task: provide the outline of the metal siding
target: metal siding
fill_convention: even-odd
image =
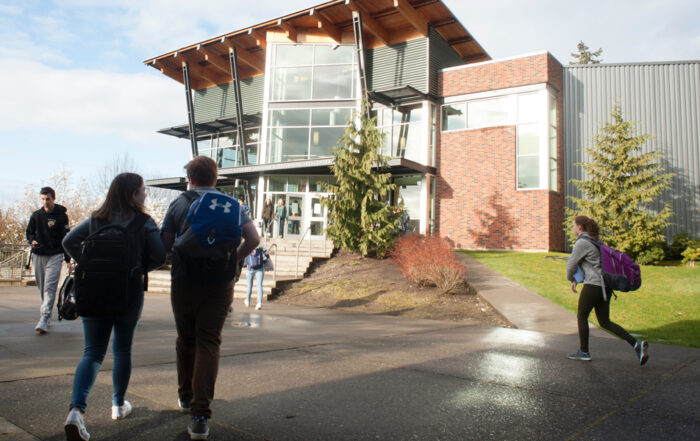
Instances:
[[[234,91],[231,83],[225,84],[204,89],[195,92],[195,118],[198,123],[210,121],[223,118],[231,118],[236,116]],[[243,109],[244,113],[249,115],[261,113],[263,105],[264,83],[264,75],[257,76],[241,80],[241,89]]]
[[[428,93],[427,74],[428,70],[427,38],[418,38],[389,46],[380,47],[375,49],[367,50],[366,54],[368,87],[372,90],[384,90],[409,85],[421,92]]]
[[[431,95],[437,96],[438,92],[438,73],[440,69],[462,65],[466,64],[463,58],[444,40],[440,34],[431,27],[429,37],[429,86]]]
[[[684,62],[606,65],[566,66],[564,79],[566,179],[566,195],[580,196],[570,179],[582,179],[581,167],[575,164],[591,159],[583,150],[594,145],[595,137],[604,123],[610,121],[610,112],[614,103],[620,103],[624,120],[634,122],[635,135],[650,134],[654,136],[642,146],[642,152],[659,151],[663,153],[662,161],[667,171],[675,174],[670,189],[652,205],[654,209],[660,210],[665,202],[670,201],[674,214],[666,234],[669,241],[675,233],[686,231],[695,237],[700,235],[700,61]],[[573,207],[572,203],[567,200],[567,206]]]

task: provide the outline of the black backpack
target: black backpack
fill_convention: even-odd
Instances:
[[[77,311],[80,316],[95,317],[117,316],[126,315],[138,295],[138,285],[144,283],[144,268],[137,263],[142,252],[141,245],[143,234],[138,234],[149,217],[144,214],[138,214],[126,227],[116,224],[105,225],[90,233],[82,244],[82,250],[75,272],[75,295]],[[93,227],[92,221],[90,227],[91,231]]]
[[[57,304],[58,316],[58,320],[75,320],[78,316],[75,297],[75,282],[74,277],[72,274],[66,277],[59,291]]]

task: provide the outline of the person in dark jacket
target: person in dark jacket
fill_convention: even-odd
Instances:
[[[131,355],[134,332],[142,311],[144,296],[143,276],[139,276],[140,282],[133,285],[130,305],[126,314],[117,316],[82,317],[85,343],[84,355],[78,365],[74,376],[72,396],[69,413],[64,426],[68,440],[87,441],[89,437],[83,418],[87,403],[87,397],[94,383],[106,353],[112,332],[114,332],[112,347],[114,358],[112,373],[113,389],[111,418],[115,420],[124,418],[130,414],[132,408],[130,403],[124,399],[131,375]],[[80,257],[83,241],[93,232],[105,225],[118,224],[126,228],[138,216],[147,216],[144,225],[136,232],[141,256],[137,264],[145,273],[162,265],[165,261],[166,253],[160,238],[160,231],[152,218],[145,213],[144,204],[146,193],[143,179],[140,175],[132,173],[123,173],[116,176],[111,184],[105,201],[91,216],[76,227],[63,239],[63,247],[76,261]]]
[[[262,211],[263,229],[263,236],[268,237],[272,237],[272,232],[274,217],[274,207],[270,198],[266,199],[264,207]]]
[[[648,343],[634,338],[623,328],[610,320],[610,293],[606,291],[603,275],[600,251],[590,240],[599,241],[599,226],[594,220],[585,216],[578,216],[573,220],[572,231],[578,238],[567,262],[566,275],[571,284],[572,293],[577,293],[577,281],[575,275],[579,268],[583,274],[583,287],[579,297],[577,317],[580,342],[580,350],[566,357],[573,360],[588,361],[592,360],[589,350],[589,331],[588,318],[592,310],[595,309],[597,319],[601,327],[626,341],[632,346],[641,365],[645,364],[648,359]],[[580,240],[587,235],[590,239]]]
[[[42,208],[32,214],[26,229],[26,238],[31,247],[32,259],[32,264],[34,268],[35,279],[42,303],[40,309],[40,318],[35,328],[39,334],[45,334],[50,326],[53,307],[55,302],[56,293],[63,261],[67,262],[69,273],[72,269],[69,255],[64,252],[61,244],[63,239],[69,230],[69,223],[65,207],[55,203],[55,191],[50,187],[43,187],[40,191]]]

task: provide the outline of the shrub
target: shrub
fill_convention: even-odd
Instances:
[[[682,262],[683,264],[687,264],[691,266],[695,266],[695,262],[700,261],[700,240],[694,240],[690,244],[682,254],[683,259]]]
[[[638,254],[637,258],[635,259],[638,264],[647,265],[653,265],[658,263],[664,259],[666,252],[664,248],[665,242],[659,241],[649,248],[645,250]]]
[[[668,258],[674,260],[681,259],[683,252],[692,244],[693,240],[689,233],[685,231],[678,233],[673,235],[672,241],[670,247],[668,254]]]
[[[411,234],[400,237],[392,254],[392,260],[408,280],[421,286],[435,286],[444,294],[456,292],[464,283],[467,268],[456,259],[448,240],[435,236],[426,236],[419,234]]]

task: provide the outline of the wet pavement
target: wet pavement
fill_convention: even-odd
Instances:
[[[621,340],[593,335],[591,342],[592,363],[569,361],[564,356],[578,348],[576,334],[464,325],[457,323],[355,314],[266,303],[261,311],[245,308],[238,300],[224,330],[221,361],[211,424],[210,440],[602,440],[606,439],[665,440],[697,439],[700,428],[700,349],[651,345],[649,364],[640,368],[630,347]],[[55,323],[48,334],[40,337],[33,332],[38,304],[35,288],[0,288],[0,440],[61,440],[70,396],[73,372],[82,352],[82,331],[80,321]],[[88,401],[87,426],[94,440],[187,440],[187,417],[176,411],[175,334],[168,295],[148,295],[135,340],[132,377],[127,396],[135,408],[127,420],[111,421],[111,354],[107,358]]]

